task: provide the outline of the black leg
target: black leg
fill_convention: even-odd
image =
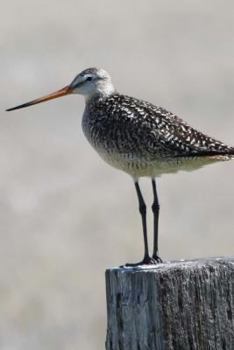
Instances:
[[[148,246],[147,231],[146,213],[147,211],[146,205],[145,203],[139,186],[138,181],[135,181],[135,186],[137,194],[139,206],[139,211],[141,215],[142,221],[143,230],[144,244],[144,256],[143,260],[138,263],[132,264],[126,264],[126,266],[137,266],[145,264],[154,264],[157,262],[152,258],[150,257],[149,252]]]
[[[153,254],[153,259],[154,259],[158,262],[162,262],[161,258],[158,255],[158,231],[159,213],[160,206],[159,204],[157,192],[155,179],[153,177],[152,181],[153,195],[154,199],[153,201],[152,208],[154,219],[154,235]]]
[[[141,215],[142,219],[143,234],[144,240],[144,259],[146,259],[146,260],[150,258],[149,255],[148,244],[147,233],[147,229],[146,214],[147,210],[146,205],[143,198],[138,182],[136,180],[135,184],[139,205],[139,211]]]

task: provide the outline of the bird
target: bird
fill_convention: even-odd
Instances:
[[[123,171],[132,177],[136,191],[142,224],[144,244],[144,252],[143,259],[136,263],[125,264],[125,266],[135,266],[157,264],[163,262],[159,255],[158,240],[159,212],[160,208],[157,191],[156,180],[160,175],[174,173],[181,171],[192,171],[212,163],[234,159],[234,148],[203,133],[192,127],[176,115],[159,106],[155,105],[143,100],[119,93],[113,85],[111,76],[102,68],[89,68],[84,70],[75,77],[70,84],[55,92],[6,110],[11,111],[27,107],[53,99],[71,94],[83,95],[85,99],[85,107],[82,119],[82,129],[87,139],[103,160],[113,167]],[[153,228],[153,248],[151,255],[149,249],[147,231],[146,205],[140,188],[139,181],[142,177],[149,177],[152,183],[153,199],[152,209],[154,221]]]

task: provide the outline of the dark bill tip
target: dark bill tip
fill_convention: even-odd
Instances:
[[[19,109],[30,106],[30,105],[34,105],[29,103],[23,103],[25,104],[18,105],[18,106],[6,109],[7,112]]]

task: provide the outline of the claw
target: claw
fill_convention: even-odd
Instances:
[[[163,260],[157,255],[153,255],[153,257],[152,257],[156,262],[157,263],[163,263]]]
[[[161,258],[157,256],[153,257],[147,256],[148,257],[143,257],[145,258],[141,261],[137,263],[128,263],[124,265],[120,266],[121,267],[135,267],[145,265],[156,265],[163,262]]]

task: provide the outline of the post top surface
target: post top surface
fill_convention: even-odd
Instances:
[[[123,273],[140,272],[159,272],[177,269],[187,269],[200,268],[210,265],[208,266],[226,265],[230,265],[234,267],[234,256],[230,256],[226,257],[213,257],[194,259],[188,260],[182,259],[174,261],[166,261],[157,265],[145,265],[133,267],[115,267],[107,269],[108,272],[119,272]]]

